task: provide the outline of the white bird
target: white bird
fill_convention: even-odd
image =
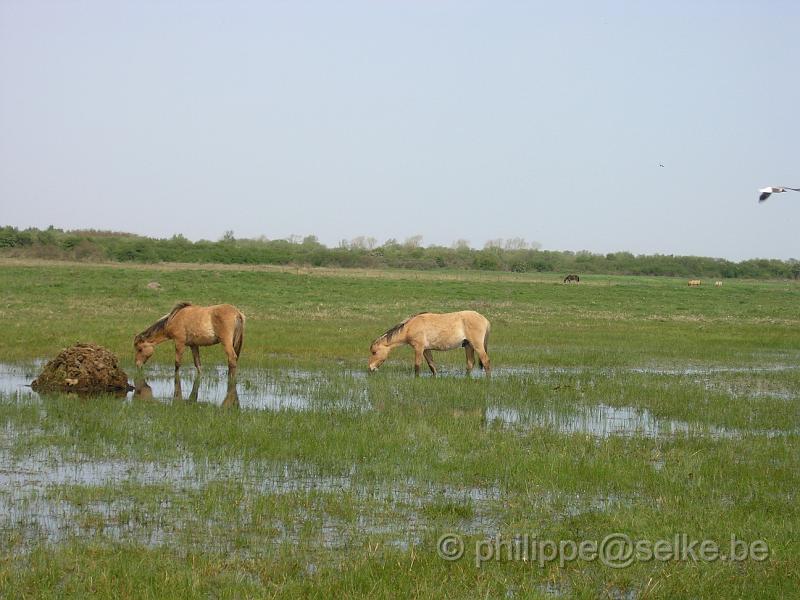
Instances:
[[[782,187],[767,187],[759,189],[761,193],[759,197],[759,202],[763,202],[773,193],[780,193],[784,192],[788,190],[800,192],[800,188]]]

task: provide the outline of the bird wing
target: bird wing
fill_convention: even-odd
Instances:
[[[784,189],[795,191],[799,191],[800,193],[800,188],[794,188],[787,187]]]
[[[759,202],[764,202],[771,194],[771,192],[764,192],[760,194],[759,198]]]

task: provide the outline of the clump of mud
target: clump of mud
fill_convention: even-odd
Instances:
[[[39,376],[31,384],[33,391],[59,391],[89,393],[112,392],[128,392],[129,387],[127,374],[119,367],[117,357],[110,351],[100,346],[92,344],[78,343],[65,349],[54,359],[48,362]]]

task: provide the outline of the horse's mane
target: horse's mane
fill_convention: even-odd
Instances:
[[[401,322],[393,326],[380,336],[373,341],[373,344],[383,339],[384,339],[389,343],[395,335],[402,330],[409,321],[413,318],[420,315],[428,314],[428,311],[422,311],[424,312],[417,313],[408,317]]]
[[[140,333],[135,338],[135,343],[141,341],[148,339],[152,337],[164,329],[169,321],[182,309],[192,305],[192,302],[178,302],[170,312],[162,317],[147,329]]]

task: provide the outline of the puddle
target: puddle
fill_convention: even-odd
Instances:
[[[546,581],[548,582],[537,584],[533,587],[542,595],[550,597],[568,597],[571,593],[571,587],[567,581]]]
[[[544,366],[518,366],[493,368],[492,375],[508,376],[521,375],[578,375],[589,374],[610,376],[628,373],[639,374],[686,376],[694,376],[720,374],[748,374],[792,371],[800,369],[800,365],[792,364],[774,364],[766,366],[724,366],[702,365],[674,366],[622,367],[604,367],[576,366],[566,367]]]
[[[700,379],[703,385],[708,391],[722,393],[737,399],[744,399],[763,398],[790,401],[794,400],[798,395],[797,391],[775,386],[773,382],[762,380],[756,380],[740,381],[734,380],[730,381],[716,381],[709,379]]]
[[[323,374],[314,372],[294,370],[282,371],[279,378],[273,378],[274,373],[267,371],[240,369],[235,384],[228,381],[226,367],[210,368],[198,378],[190,370],[191,376],[175,379],[171,369],[147,369],[147,379],[134,379],[134,390],[127,394],[127,400],[171,402],[177,401],[196,402],[245,409],[278,411],[283,410],[368,410],[367,392],[365,384],[349,391],[349,397],[341,398],[341,393],[325,399],[319,389],[327,383]],[[0,393],[12,395],[27,394],[38,396],[30,387],[30,383],[42,368],[39,361],[29,365],[20,366],[0,363]],[[347,373],[347,376],[358,377],[357,373]]]
[[[59,453],[45,451],[18,460],[0,446],[0,532],[17,532],[28,544],[44,539],[57,544],[75,536],[101,535],[117,541],[127,540],[152,546],[162,545],[191,546],[249,553],[268,552],[266,545],[307,541],[309,535],[318,536],[324,548],[340,548],[356,542],[364,535],[382,536],[386,544],[404,548],[423,543],[451,506],[465,507],[465,517],[453,516],[454,527],[462,534],[492,536],[501,532],[503,508],[509,496],[499,486],[473,487],[433,484],[408,479],[390,483],[365,483],[356,481],[357,466],[343,475],[320,475],[314,467],[302,464],[248,463],[243,461],[199,462],[188,456],[173,462],[163,463],[128,460],[106,460],[66,461]],[[531,494],[512,493],[536,511],[557,519],[592,511],[607,511],[625,502],[621,499],[539,490]],[[198,515],[193,507],[192,494],[229,480],[243,487],[235,517],[215,513]],[[306,496],[289,514],[265,515],[260,529],[253,529],[251,518],[258,512],[259,498],[294,494]],[[109,489],[109,500],[69,501],[69,486]],[[325,494],[347,499],[357,514],[347,519],[325,512]],[[124,485],[159,485],[147,504],[117,494]],[[244,536],[255,536],[243,549],[236,547]],[[305,524],[314,523],[319,527],[309,533]],[[6,426],[6,439],[17,435]],[[170,490],[159,500],[164,485]]]
[[[734,366],[730,367],[722,366],[693,366],[669,368],[655,367],[636,367],[624,369],[625,371],[635,373],[667,375],[699,375],[722,374],[726,373],[737,374],[777,372],[791,371],[800,369],[800,365],[771,365],[767,366]]]
[[[184,375],[180,380],[175,379],[171,368],[152,366],[146,370],[146,379],[134,381],[135,390],[127,394],[128,400],[189,401],[259,410],[314,410],[313,392],[328,383],[324,372],[293,369],[274,371],[254,369],[240,369],[235,386],[228,385],[226,367],[209,368],[198,378],[190,367],[183,368]],[[702,366],[675,367],[552,367],[530,366],[496,367],[492,373],[494,377],[579,375],[588,374],[611,376],[623,373],[686,376],[697,376],[719,374],[747,374],[796,370],[800,365],[772,365],[764,367],[724,367]],[[35,394],[29,384],[39,373],[45,361],[40,359],[24,365],[0,363],[0,393],[13,395],[18,393]],[[347,386],[352,397],[343,399],[336,397],[325,398],[324,409],[362,410],[368,407],[366,379],[367,373],[362,370],[346,370],[336,374],[360,383],[356,386]],[[439,372],[441,377],[452,378],[466,377],[464,369],[444,367]],[[768,396],[792,399],[793,395],[789,392],[760,390],[753,390],[753,395]],[[474,368],[470,377],[478,379],[485,377],[483,370]],[[747,395],[747,389],[743,387],[736,390],[731,389],[731,395]]]
[[[566,434],[585,434],[599,438],[607,438],[611,436],[631,436],[651,438],[668,437],[679,435],[709,436],[713,438],[726,438],[741,437],[743,432],[711,425],[689,423],[684,421],[657,418],[648,410],[628,406],[616,407],[603,404],[576,407],[578,412],[566,413],[552,410],[534,411],[522,411],[515,408],[496,406],[488,407],[485,412],[485,419],[488,424],[495,422],[511,428],[531,428],[538,427],[550,429]],[[774,437],[790,434],[783,430],[747,430],[747,434]]]
[[[627,374],[642,374],[674,376],[699,376],[721,374],[751,374],[794,371],[800,369],[800,365],[792,364],[774,364],[767,366],[703,366],[699,365],[679,366],[613,367],[583,366],[571,366],[565,367],[530,365],[506,366],[497,366],[492,368],[492,377],[496,378],[528,376],[537,376],[544,377],[570,375],[576,376],[591,375],[610,377]],[[439,377],[453,378],[466,377],[465,369],[442,366],[437,373]],[[479,379],[485,377],[485,372],[476,367],[472,371],[470,377]],[[422,371],[422,377],[430,377],[427,371]]]
[[[432,485],[418,481],[359,483],[356,466],[342,475],[320,475],[312,465],[249,463],[240,460],[198,461],[189,456],[173,462],[153,462],[129,460],[66,460],[57,452],[46,452],[15,459],[7,450],[17,433],[10,422],[0,429],[0,532],[20,533],[25,540],[62,541],[72,536],[101,535],[114,540],[131,540],[150,546],[173,545],[183,550],[191,546],[258,555],[267,544],[304,541],[313,534],[326,549],[360,543],[364,535],[382,536],[387,544],[406,549],[425,540],[455,506],[454,529],[466,535],[496,535],[503,527],[505,506],[511,495],[535,512],[558,520],[588,512],[608,512],[634,502],[629,498],[567,494],[537,490],[528,494],[506,493],[499,486],[471,487]],[[241,369],[236,385],[228,385],[225,368],[209,369],[201,378],[185,377],[176,383],[169,368],[150,367],[147,380],[136,381],[136,390],[128,394],[127,402],[197,402],[256,410],[371,410],[363,372],[344,373],[344,383],[327,380],[324,372],[294,370],[274,371]],[[572,413],[492,405],[484,411],[485,420],[511,429],[545,427],[567,434],[581,433],[601,438],[612,436],[642,436],[650,438],[681,435],[733,437],[745,434],[740,431],[655,417],[648,409],[602,405],[576,407]],[[236,518],[216,513],[199,515],[191,506],[170,506],[170,498],[184,499],[207,487],[230,481],[245,488]],[[146,508],[126,497],[76,504],[59,486],[109,487],[112,493],[126,484],[168,486],[167,499],[148,503]],[[21,366],[0,364],[0,394],[39,396],[27,387],[41,369],[41,362]],[[266,515],[255,530],[251,523],[259,497],[307,493],[307,502],[279,515]],[[732,368],[712,370],[625,369],[629,372],[687,375],[790,370],[796,366],[757,368]],[[332,516],[315,504],[316,494],[331,494],[333,499],[354,498],[355,517]],[[612,373],[624,370],[531,368],[498,368],[494,373],[501,376],[549,373]],[[787,435],[782,431],[749,431],[745,433],[770,436]],[[664,457],[655,455],[651,466],[658,471],[664,467]],[[306,521],[319,525],[310,535],[304,527]],[[452,370],[447,376],[463,377],[463,370]],[[559,588],[555,586],[549,594],[558,596]]]

